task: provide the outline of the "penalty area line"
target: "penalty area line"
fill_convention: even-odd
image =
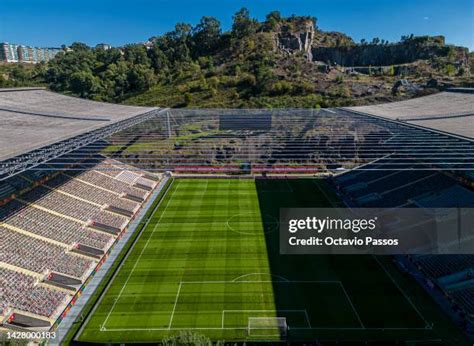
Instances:
[[[171,316],[170,317],[169,325],[168,326],[168,330],[171,330],[171,327],[175,312],[176,308],[178,302],[181,289],[182,285],[182,282],[180,282],[175,299],[175,300]]]
[[[363,329],[365,329],[365,327],[358,312],[353,303],[344,286],[342,283],[343,282],[339,282],[342,289],[350,305],[358,320],[358,321]]]

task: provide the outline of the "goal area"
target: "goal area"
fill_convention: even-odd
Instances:
[[[248,336],[287,336],[288,327],[287,322],[285,317],[248,317]]]

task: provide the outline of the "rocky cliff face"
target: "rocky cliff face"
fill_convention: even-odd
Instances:
[[[455,61],[464,64],[469,61],[468,52],[468,48],[450,46],[424,45],[408,42],[406,43],[383,45],[363,45],[332,47],[324,47],[320,46],[312,47],[312,52],[313,60],[320,61],[333,65],[335,64],[343,66],[369,66],[396,65],[410,63],[419,60],[424,60],[439,57],[447,57],[452,54]]]
[[[298,24],[296,28],[294,23],[282,23],[278,25],[275,31],[275,43],[277,48],[285,53],[292,54],[296,52],[304,52],[307,56],[308,60],[313,61],[312,55],[311,57],[315,28],[315,22],[308,20]]]
[[[273,33],[276,48],[286,54],[294,54],[300,52],[310,61],[322,62],[329,65],[352,66],[385,66],[407,64],[420,60],[425,60],[440,57],[449,58],[459,69],[462,65],[469,72],[469,52],[467,48],[446,45],[443,36],[434,36],[412,37],[402,42],[390,44],[357,44],[348,36],[342,33],[334,32],[325,32],[316,28],[316,23],[309,19],[303,19],[297,22],[283,21],[274,28]]]

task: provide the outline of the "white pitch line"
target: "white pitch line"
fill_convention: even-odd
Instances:
[[[310,321],[309,316],[306,309],[304,311],[306,317],[307,323],[309,328],[312,328]]]
[[[288,185],[289,191],[285,191],[287,192],[294,193],[294,190],[291,186],[289,182],[289,180],[285,180],[287,187]]]
[[[127,285],[134,271],[137,266],[153,235],[157,228],[160,223],[160,221],[168,207],[173,196],[174,195],[170,195],[170,197],[167,202],[167,204],[165,208],[161,214],[147,241],[135,263],[119,293],[118,297],[116,297],[114,303],[108,313],[102,325],[102,329],[103,327],[104,329],[107,322],[117,303],[121,297],[123,292]],[[176,188],[174,192],[176,192],[178,188],[179,184],[179,180],[176,187]],[[129,250],[133,252],[133,249]],[[152,218],[152,216],[149,217]]]
[[[131,253],[131,248],[137,243],[143,232],[147,228],[150,223],[152,219],[150,215],[145,224],[143,228],[140,232],[141,232],[136,239],[134,239],[130,247],[118,268],[115,271],[111,278],[107,284],[104,292],[100,296],[99,300],[94,306],[91,314],[87,317],[86,322],[82,326],[79,331],[80,335],[84,327],[88,322],[91,316],[97,308],[101,303],[109,290],[118,274]],[[163,196],[158,203],[154,208],[152,212],[154,213],[161,205],[163,201]],[[169,184],[165,189],[164,185],[162,189],[165,195],[173,184]],[[106,329],[104,324],[100,325],[100,330],[104,330]]]
[[[164,328],[120,328],[100,330],[102,332],[113,332],[136,331],[165,331],[172,330],[170,331],[185,330],[248,330],[248,327],[223,327],[225,328],[217,327],[182,327],[178,328],[170,328],[172,329]],[[291,330],[351,330],[368,331],[372,330],[375,331],[389,331],[393,330],[398,331],[410,331],[417,330],[424,331],[428,329],[421,327],[410,328],[398,327],[388,327],[384,328],[380,327],[370,327],[366,328],[356,327],[313,327],[309,328],[305,327],[292,327]]]
[[[230,281],[235,282],[236,282],[240,280],[242,278],[251,276],[264,275],[278,278],[282,280],[283,281],[291,281],[286,278],[282,276],[274,274],[268,273],[258,272],[254,272],[256,273],[250,273],[241,275]]]
[[[298,327],[296,328],[309,329],[307,328],[312,329],[311,325],[307,311],[308,310],[302,309],[283,309],[285,310],[277,309],[270,310],[250,309],[232,309],[234,310],[224,309],[226,310],[222,310],[221,317],[221,323],[222,329],[227,329],[231,328],[224,328],[225,324],[225,313],[246,312],[254,312],[263,313],[267,312],[276,313],[282,313],[286,312],[293,313],[299,312],[297,313],[301,313],[306,316],[305,317],[308,327]],[[262,318],[264,319],[269,317],[253,317],[256,318]],[[241,327],[236,327],[237,330]],[[284,317],[282,316],[276,316],[279,317]],[[291,329],[297,329],[295,328],[291,327],[293,328]]]
[[[352,308],[352,309],[356,316],[361,326],[361,327],[365,329],[365,327],[356,308],[355,307],[346,290],[345,289],[345,288],[341,281],[340,284],[340,285],[348,301]]]
[[[180,291],[182,286],[182,282],[180,282],[177,293],[176,295],[174,304],[168,327],[168,330],[172,329],[171,328],[172,323],[174,316],[176,307],[179,299]]]
[[[234,330],[247,330],[247,328],[240,328],[228,327],[224,328],[218,327],[184,327],[182,328],[170,328],[172,329],[164,328],[123,328],[111,329],[101,330],[101,332],[114,332],[135,331],[167,331],[172,330],[170,331],[181,330]]]

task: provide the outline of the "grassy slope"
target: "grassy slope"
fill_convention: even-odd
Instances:
[[[216,89],[202,89],[196,90],[188,85],[199,82],[191,79],[184,81],[175,81],[171,84],[157,85],[141,93],[131,94],[126,96],[122,103],[130,105],[170,107],[175,108],[187,107],[188,108],[299,108],[333,107],[340,106],[347,106],[354,105],[354,98],[341,95],[336,90],[334,96],[326,97],[319,92],[298,95],[289,93],[278,95],[253,94],[250,87],[239,87],[223,85],[219,85]],[[186,93],[190,95],[190,99],[185,101],[184,94]],[[335,84],[335,89],[339,90],[342,86]],[[372,103],[368,101],[366,103]]]
[[[357,328],[340,330],[320,329],[312,331],[290,330],[290,339],[362,339],[391,340],[424,338],[435,339],[441,338],[453,344],[460,344],[459,334],[415,284],[405,278],[399,279],[404,288],[408,287],[423,315],[436,325],[434,330],[408,330],[403,328],[423,328],[424,322],[379,265],[372,257],[358,256],[280,256],[278,250],[278,233],[274,231],[280,207],[324,207],[330,204],[320,190],[325,188],[321,181],[307,180],[276,181],[226,180],[176,180],[148,227],[144,232],[78,340],[107,342],[158,341],[178,328],[205,327],[220,328],[222,309],[247,309],[270,310],[264,316],[277,315],[276,310],[307,309],[312,327],[325,328]],[[360,329],[361,325],[342,289],[337,285],[288,285],[279,283],[281,276],[291,280],[334,280],[342,283],[366,329]],[[215,340],[247,338],[245,330],[225,329],[199,330]],[[249,273],[262,273],[250,277],[253,283],[179,284],[183,281],[230,281]],[[242,312],[226,317],[225,327],[244,327],[250,313]],[[280,313],[287,317],[289,325],[304,326],[304,321],[293,313]],[[165,330],[109,331],[115,328],[162,328]],[[106,331],[99,330],[107,318]],[[380,328],[402,328],[401,330],[384,330]]]

